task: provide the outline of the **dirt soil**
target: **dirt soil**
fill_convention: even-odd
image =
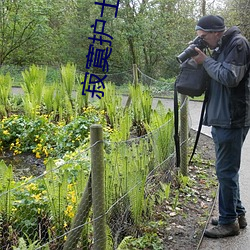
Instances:
[[[205,228],[211,212],[213,208],[217,192],[217,179],[216,179],[214,163],[215,162],[214,145],[212,139],[205,135],[201,134],[197,148],[197,152],[193,163],[189,166],[188,175],[190,177],[190,181],[184,187],[179,184],[175,184],[178,191],[172,194],[172,202],[167,202],[162,206],[157,208],[166,214],[167,222],[167,227],[161,228],[160,227],[158,235],[162,235],[164,246],[164,250],[192,250],[199,249]],[[192,149],[196,132],[191,131],[191,141],[190,146]],[[173,203],[176,199],[177,194],[179,195],[176,208],[174,208]]]

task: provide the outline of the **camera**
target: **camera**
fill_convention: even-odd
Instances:
[[[190,44],[181,54],[176,57],[179,63],[182,63],[187,60],[187,59],[196,55],[198,55],[199,54],[195,51],[195,47],[200,48],[198,49],[202,50],[206,48],[207,48],[207,44],[201,37],[197,36]]]

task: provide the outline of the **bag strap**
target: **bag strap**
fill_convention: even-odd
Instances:
[[[200,117],[198,129],[196,135],[196,137],[192,153],[190,157],[189,164],[191,164],[193,156],[194,156],[198,143],[202,127],[203,119],[205,111],[207,100],[207,91],[206,89],[205,94],[204,101],[203,101]]]
[[[178,130],[179,125],[179,121],[178,104],[178,95],[176,85],[176,84],[177,79],[174,84],[174,122],[175,132],[174,137],[176,153],[176,167],[180,168],[180,147],[179,132],[179,128]]]
[[[175,81],[174,88],[174,122],[175,132],[174,136],[176,155],[176,167],[180,168],[180,148],[179,129],[179,121],[178,102],[178,93],[176,87],[176,83]],[[198,129],[196,135],[195,143],[193,149],[189,162],[189,165],[192,161],[192,159],[195,153],[198,143],[201,131],[203,119],[205,111],[207,100],[208,92],[206,89],[204,100],[202,106],[199,123]]]

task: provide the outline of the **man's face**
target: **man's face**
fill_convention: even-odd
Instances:
[[[220,41],[221,33],[222,32],[208,32],[201,30],[197,30],[196,32],[198,36],[202,38],[207,43],[209,48],[211,49],[215,49],[218,45],[219,39]]]

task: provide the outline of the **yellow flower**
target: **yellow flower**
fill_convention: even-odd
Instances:
[[[42,150],[46,157],[48,157],[48,152],[46,147],[43,147],[43,150]]]
[[[74,195],[72,195],[71,199],[72,203],[76,203],[76,196]]]
[[[105,115],[106,111],[105,113],[105,110],[101,110],[100,113],[101,115]]]
[[[65,215],[70,216],[68,217],[72,218],[74,217],[73,206],[72,205],[68,205],[66,209],[66,211],[64,211]]]
[[[37,201],[40,201],[41,199],[41,193],[38,194],[34,195],[31,196]]]
[[[3,133],[5,135],[9,135],[10,134],[8,130],[4,130]]]
[[[38,152],[36,152],[36,158],[41,158],[40,153]]]
[[[15,149],[13,155],[17,155],[22,153],[22,151]]]
[[[37,190],[37,185],[33,183],[30,183],[30,184],[26,186],[26,189],[29,191],[33,191]]]
[[[17,208],[13,207],[12,209],[12,213],[13,212],[17,211]]]

